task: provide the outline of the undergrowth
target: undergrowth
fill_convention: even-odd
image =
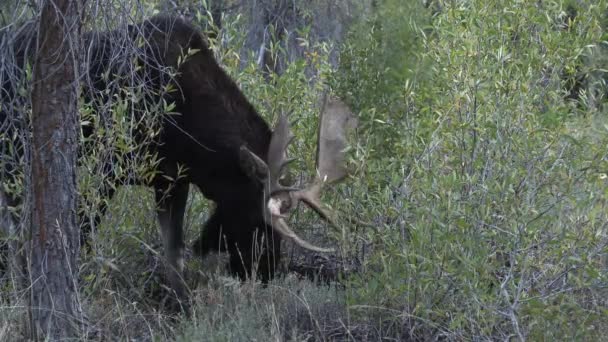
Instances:
[[[384,0],[356,21],[341,49],[340,66],[334,70],[329,57],[335,47],[328,42],[299,41],[307,50],[305,57],[288,65],[282,75],[262,74],[253,59],[239,56],[245,38],[239,17],[224,17],[222,30],[210,41],[217,57],[270,124],[283,112],[290,112],[296,138],[289,154],[301,161],[295,178],[303,182],[313,172],[319,95],[327,89],[343,98],[359,116],[358,136],[348,152],[352,177],[324,197],[339,214],[340,228],[332,230],[323,225],[321,233],[330,237],[322,243],[338,245],[342,257],[362,261],[362,266],[324,286],[286,274],[265,286],[252,281],[241,283],[225,274],[223,258],[216,265],[188,256],[188,279],[192,292],[193,314],[190,318],[166,316],[160,308],[166,290],[162,277],[162,253],[150,190],[134,187],[117,195],[97,232],[94,253],[82,258],[81,280],[83,304],[91,321],[91,335],[104,339],[211,340],[295,340],[602,340],[608,325],[608,254],[607,173],[608,130],[606,122],[603,48],[608,8],[605,1],[548,1],[538,2],[470,0],[414,2]],[[18,339],[24,299],[0,307],[0,339]],[[195,238],[213,206],[196,193],[189,200],[186,228],[189,242]],[[321,226],[310,214],[297,214],[291,226],[300,228]],[[270,53],[280,55],[285,47],[278,46]],[[208,28],[204,13],[198,18]]]

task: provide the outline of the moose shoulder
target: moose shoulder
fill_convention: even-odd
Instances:
[[[97,93],[107,97],[120,96],[111,85],[120,82],[115,75],[125,74],[121,67],[119,50],[125,42],[139,49],[139,68],[133,70],[148,88],[143,103],[132,103],[130,116],[138,118],[146,115],[146,105],[161,102],[174,103],[173,113],[161,116],[159,134],[152,140],[145,140],[144,127],[137,128],[133,136],[144,146],[133,153],[150,153],[158,156],[156,177],[144,183],[154,188],[167,261],[169,265],[169,282],[178,297],[185,297],[186,291],[182,278],[184,242],[183,219],[190,184],[194,184],[209,199],[216,203],[215,211],[204,225],[203,233],[195,244],[195,249],[201,256],[213,250],[227,250],[230,255],[230,270],[245,279],[254,269],[264,282],[273,277],[280,257],[280,242],[282,237],[292,240],[302,247],[319,251],[331,250],[313,246],[299,237],[286,224],[286,215],[300,200],[330,222],[332,215],[320,205],[319,196],[322,185],[340,180],[345,176],[343,165],[344,132],[355,120],[342,102],[328,98],[324,104],[319,137],[317,174],[305,189],[286,188],[277,182],[288,161],[285,157],[287,147],[292,138],[287,118],[282,115],[273,131],[245,97],[236,84],[217,63],[204,38],[195,27],[180,18],[157,16],[122,31],[94,32],[85,34],[87,80],[83,84],[84,99],[93,102],[93,111],[101,112],[103,101],[93,99]],[[27,44],[20,44],[15,53],[18,59],[27,59]],[[111,35],[124,35],[125,40],[114,40]],[[175,91],[162,93],[169,83]],[[105,195],[110,198],[114,191],[106,188]],[[35,35],[29,34],[29,42],[35,42]],[[10,115],[0,113],[5,122]],[[4,89],[3,94],[11,94],[15,92]],[[170,76],[164,70],[175,71]],[[142,183],[140,179],[131,183]]]

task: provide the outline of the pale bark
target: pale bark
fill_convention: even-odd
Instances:
[[[244,0],[242,12],[246,13],[246,17],[248,21],[248,32],[245,47],[246,52],[251,50],[256,51],[256,61],[260,68],[265,72],[281,74],[288,63],[302,57],[307,48],[300,46],[298,31],[310,27],[308,38],[311,42],[331,42],[337,46],[343,41],[346,30],[352,18],[352,12],[356,3],[360,6],[365,6],[370,0],[357,1],[347,0],[314,0],[305,2],[288,0]],[[287,54],[276,60],[268,51],[270,44],[282,45]],[[337,67],[337,48],[330,53],[330,62]]]

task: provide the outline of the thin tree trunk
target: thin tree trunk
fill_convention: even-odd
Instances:
[[[82,314],[78,297],[77,275],[79,248],[79,228],[76,223],[77,196],[76,189],[76,173],[78,105],[78,81],[80,37],[80,0],[45,0],[42,7],[39,26],[38,46],[33,75],[32,106],[32,120],[33,132],[31,177],[33,209],[31,219],[30,265],[31,293],[31,338],[38,340],[44,339],[55,340],[79,337],[82,319]]]
[[[254,0],[247,3],[247,8],[249,12],[250,29],[247,35],[246,49],[257,51],[256,62],[264,74],[268,76],[272,73],[281,74],[281,70],[277,60],[276,62],[269,49],[269,45],[281,42],[285,28],[284,23],[286,10],[288,6],[288,2],[284,0]],[[274,32],[270,29],[272,25]]]

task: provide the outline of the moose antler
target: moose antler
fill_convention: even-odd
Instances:
[[[274,129],[268,151],[268,161],[269,183],[270,195],[279,191],[285,191],[290,189],[280,185],[279,180],[284,169],[284,168],[295,159],[286,159],[287,146],[293,141],[294,136],[291,132],[288,121],[285,115],[281,115]]]
[[[317,171],[316,176],[308,187],[302,190],[293,193],[293,197],[304,202],[326,220],[335,225],[332,219],[332,215],[323,208],[320,202],[320,195],[323,185],[337,183],[346,177],[347,173],[345,166],[345,150],[347,146],[347,132],[355,128],[357,123],[355,117],[346,105],[338,99],[325,97],[320,120],[318,135],[316,160],[317,164]]]
[[[272,226],[279,234],[291,239],[297,244],[304,248],[320,252],[330,252],[334,250],[314,246],[298,237],[289,227],[285,221],[285,213],[291,211],[301,200],[327,221],[334,225],[331,213],[324,209],[320,199],[320,194],[324,185],[341,181],[347,174],[345,165],[346,132],[356,126],[356,120],[346,105],[339,100],[327,97],[324,102],[319,127],[317,149],[317,172],[315,176],[306,188],[300,189],[285,188],[279,184],[279,179],[284,168],[291,161],[285,158],[287,147],[293,138],[286,117],[281,116],[276,126],[269,148],[268,161],[270,177],[269,182],[271,198],[267,204]]]

